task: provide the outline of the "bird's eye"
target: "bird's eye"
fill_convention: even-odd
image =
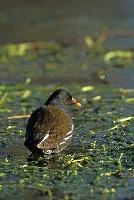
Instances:
[[[65,99],[70,100],[70,97],[68,96],[65,97],[67,98]]]

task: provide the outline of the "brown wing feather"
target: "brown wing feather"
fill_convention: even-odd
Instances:
[[[56,107],[51,105],[50,105],[45,109],[45,113],[44,118],[42,115],[38,122],[39,123],[35,124],[36,128],[36,133],[37,131],[39,135],[40,133],[42,136],[44,132],[44,136],[47,134],[49,134],[49,137],[43,141],[38,144],[37,146],[38,148],[47,149],[55,148],[61,143],[65,136],[71,129],[72,125],[72,121],[71,120],[63,111]],[[35,137],[36,139],[36,135],[35,133]]]
[[[39,114],[38,118],[34,124],[34,128],[33,137],[34,140],[37,140],[42,138],[42,140],[45,136],[46,135],[49,133],[54,124],[55,119],[53,118],[52,114],[49,110],[48,107],[44,107],[44,108],[40,114]]]

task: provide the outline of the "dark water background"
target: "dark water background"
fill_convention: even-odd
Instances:
[[[63,43],[67,43],[76,39],[84,36],[90,34],[94,35],[96,32],[100,32],[101,28],[105,26],[110,30],[117,29],[131,29],[133,32],[134,26],[134,1],[130,0],[119,0],[115,1],[109,0],[110,1],[104,0],[99,1],[87,0],[67,0],[56,0],[58,1],[50,0],[26,0],[22,1],[12,0],[11,1],[5,0],[0,0],[0,44],[2,45],[10,42],[15,43],[30,42],[43,40],[48,41],[52,40]],[[126,48],[130,47],[134,42],[133,38],[116,37],[118,38],[111,38],[111,45],[120,45]]]
[[[98,37],[102,28],[106,27],[109,32],[108,37],[104,45],[110,50],[127,49],[132,49],[134,45],[134,1],[130,0],[122,0],[112,1],[103,0],[99,1],[87,0],[81,1],[83,0],[56,0],[58,1],[50,0],[26,0],[22,1],[14,0],[9,1],[7,0],[0,0],[0,45],[4,45],[10,43],[22,43],[40,41],[54,41],[66,46],[74,44],[79,38],[83,38],[84,36],[89,35],[94,39]],[[127,88],[133,88],[134,82],[134,69],[117,69],[106,69],[106,80],[107,84]],[[26,77],[22,78],[15,72],[13,77],[10,76],[10,71],[4,72],[0,63],[1,71],[0,82],[15,83],[21,80],[23,82]],[[86,85],[89,84],[100,84],[95,77],[91,80],[92,75],[87,78],[87,75],[81,75],[81,70],[78,68],[75,72],[75,82],[77,83],[81,82]],[[62,75],[57,78],[53,77],[50,81],[45,78],[46,82],[43,82],[41,76],[38,80],[34,77],[31,79],[39,82],[37,83],[45,84],[58,81],[67,84],[66,78]],[[71,76],[66,73],[70,78],[68,82],[72,82]],[[19,73],[20,75],[23,70],[22,68]],[[90,74],[89,70],[88,74]]]

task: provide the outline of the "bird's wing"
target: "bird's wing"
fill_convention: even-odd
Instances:
[[[54,121],[52,115],[51,117],[51,113],[48,110],[46,106],[42,106],[44,107],[41,107],[34,111],[31,115],[28,122],[26,129],[26,133],[25,137],[28,138],[30,137],[34,139],[32,140],[37,140],[43,138],[50,130],[53,125]]]
[[[43,134],[44,129],[45,131],[45,133],[43,138],[39,144],[36,146],[39,148],[45,149],[56,148],[63,140],[66,136],[72,129],[72,121],[70,117],[64,112],[62,110],[55,106],[49,105],[46,110],[48,110],[47,115],[47,117],[44,115],[43,121],[45,122],[40,124],[43,124],[40,126],[38,126],[38,131],[39,131]]]

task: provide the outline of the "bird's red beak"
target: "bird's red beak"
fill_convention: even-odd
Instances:
[[[72,103],[78,106],[81,106],[81,104],[76,100],[72,97]]]

